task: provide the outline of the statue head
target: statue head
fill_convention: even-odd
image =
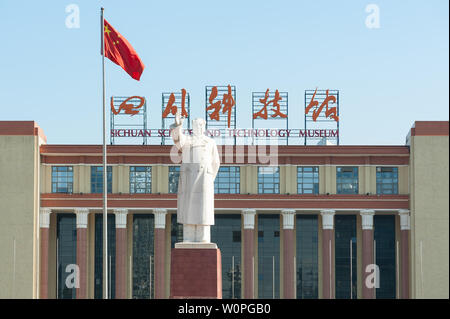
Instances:
[[[199,136],[204,135],[205,129],[205,120],[202,118],[197,118],[192,121],[193,125],[193,135],[195,136]]]

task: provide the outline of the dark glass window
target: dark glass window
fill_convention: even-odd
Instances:
[[[133,291],[132,295],[134,299],[154,299],[154,214],[134,214],[133,219]]]
[[[280,237],[275,233],[280,231],[280,216],[275,214],[259,214],[258,217],[258,298],[276,299],[280,298]]]
[[[214,188],[215,194],[240,194],[240,166],[221,166],[215,179]]]
[[[241,240],[241,232],[240,230],[238,231],[233,231],[232,235],[233,237],[233,242],[239,242],[240,244]]]
[[[335,215],[335,253],[336,299],[357,299],[357,264],[356,255],[357,251],[356,238],[356,215]]]
[[[337,185],[337,194],[358,194],[358,167],[337,167],[336,181]]]
[[[180,169],[180,166],[169,166],[169,193],[177,193],[178,191],[178,185]]]
[[[52,193],[73,193],[73,166],[52,166]]]
[[[297,184],[298,194],[319,194],[319,167],[311,167],[297,166]]]
[[[258,169],[258,194],[279,194],[280,190],[279,189],[280,178],[279,173],[279,167],[267,166],[259,166]]]
[[[129,178],[130,192],[131,194],[138,193],[151,193],[152,170],[152,166],[130,166]]]
[[[76,222],[76,214],[57,214],[57,275],[58,285],[57,289],[58,299],[76,299],[76,288],[69,288],[66,284],[66,279],[73,274],[73,271],[66,272],[66,267],[71,264],[76,264],[76,243],[77,239]]]
[[[91,166],[91,193],[103,193],[103,166]],[[112,193],[112,167],[108,165],[107,170],[107,191],[108,193]]]
[[[95,246],[94,285],[94,299],[103,299],[103,214],[95,214]],[[115,215],[111,214],[108,214],[107,219],[107,225],[108,247],[107,251],[108,265],[108,294],[109,298],[114,299],[115,297],[115,266],[116,248]]]
[[[377,194],[398,194],[398,167],[377,167],[376,176],[377,190]]]
[[[173,214],[171,214],[171,248],[173,248],[175,247],[175,243],[182,242],[183,240],[183,225],[178,223],[177,222],[177,214],[175,213]]]
[[[374,246],[376,259],[375,263],[379,268],[379,280],[380,286],[376,290],[376,298],[385,299],[396,299],[396,254],[395,231],[395,215],[374,215]]]
[[[297,256],[296,260],[297,274],[297,299],[318,299],[318,215],[296,215],[296,250]]]
[[[211,227],[211,241],[217,244],[221,251],[222,265],[222,295],[224,299],[241,298],[241,215],[215,214],[215,225]]]

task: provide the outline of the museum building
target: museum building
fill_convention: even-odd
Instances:
[[[222,294],[225,299],[240,298],[276,299],[449,298],[449,199],[448,121],[416,121],[406,135],[406,144],[397,146],[285,145],[277,147],[276,164],[261,159],[250,145],[219,146],[221,166],[215,181],[215,224],[211,229],[211,241],[217,243],[222,255]],[[0,201],[1,205],[0,242],[0,298],[102,298],[103,273],[102,200],[103,186],[102,145],[48,145],[43,131],[34,121],[0,121]],[[109,298],[169,299],[171,251],[175,243],[182,241],[182,227],[176,220],[179,163],[174,163],[170,145],[107,145]],[[78,289],[68,284],[73,269],[70,265],[77,265]]]

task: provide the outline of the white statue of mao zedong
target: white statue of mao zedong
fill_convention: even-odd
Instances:
[[[214,224],[214,181],[220,166],[220,160],[216,144],[214,140],[204,135],[205,131],[205,119],[199,118],[192,121],[193,127],[193,136],[184,136],[182,127],[184,119],[178,110],[175,117],[175,123],[170,126],[171,136],[176,146],[181,152],[182,161],[179,178],[178,187],[177,210],[177,222],[183,224],[183,242],[195,242],[210,243],[210,226]]]

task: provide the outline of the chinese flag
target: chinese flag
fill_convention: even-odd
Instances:
[[[118,32],[104,19],[104,43],[105,41],[104,49],[105,57],[109,58],[111,61],[120,66],[134,79],[139,81],[142,73],[144,69],[144,65],[136,52],[127,40]]]

